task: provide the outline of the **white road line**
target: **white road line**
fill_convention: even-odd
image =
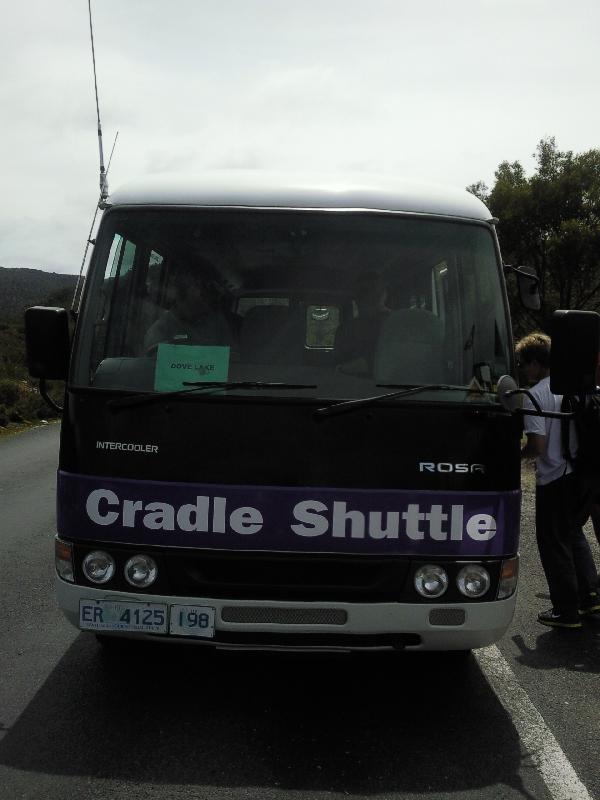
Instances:
[[[551,795],[554,800],[594,800],[579,779],[572,766],[542,717],[518,682],[517,678],[496,646],[492,646],[475,651],[475,656],[481,668],[505,709],[510,715],[525,748],[541,775]]]

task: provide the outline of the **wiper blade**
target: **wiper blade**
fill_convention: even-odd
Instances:
[[[236,389],[250,389],[254,390],[267,389],[287,390],[300,389],[310,389],[317,388],[317,385],[301,384],[295,384],[279,382],[247,381],[234,381],[230,382],[220,381],[200,381],[196,382],[184,382],[183,385],[191,388],[162,393],[140,394],[130,397],[116,399],[109,401],[108,405],[111,409],[116,410],[168,400],[191,394],[208,394],[213,391]]]
[[[302,384],[296,384],[281,382],[247,381],[220,382],[216,381],[210,382],[198,381],[196,382],[183,382],[184,386],[231,389],[236,388],[263,389],[261,388],[292,389],[317,388],[316,385]]]
[[[396,386],[400,387],[398,391],[373,396],[338,402],[328,406],[316,409],[313,415],[316,419],[348,412],[362,407],[371,405],[383,400],[388,400],[402,397],[429,391],[452,390],[461,390],[466,391],[466,387],[460,386],[441,384],[435,384],[416,386],[404,386],[396,384],[377,384],[378,388],[391,388]]]

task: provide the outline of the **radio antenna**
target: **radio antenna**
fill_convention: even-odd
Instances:
[[[91,6],[91,0],[88,0],[89,23],[93,65],[94,82],[97,116],[97,128],[99,148],[100,174],[100,196],[97,203],[85,247],[78,278],[73,296],[70,310],[72,317],[76,316],[76,310],[82,289],[82,276],[90,244],[96,244],[92,236],[98,212],[108,197],[108,175],[119,132],[116,133],[109,159],[108,166],[105,170],[104,161],[103,144],[99,105],[93,29]]]
[[[104,165],[104,160],[102,134],[99,105],[96,68],[92,18],[91,7],[91,0],[88,0],[88,5],[91,43],[93,64],[94,82],[97,116],[97,128],[99,149],[100,171],[100,177],[99,181],[100,189],[100,202],[106,200],[108,196],[108,187],[107,176]]]
[[[89,247],[91,244],[95,244],[95,241],[92,236],[98,212],[100,209],[103,198],[101,194],[96,206],[88,236],[87,238],[79,274],[74,293],[71,306],[71,313],[74,314],[76,306],[78,302],[83,272]],[[106,178],[108,175],[119,132],[117,130],[111,151],[108,164],[106,170]]]

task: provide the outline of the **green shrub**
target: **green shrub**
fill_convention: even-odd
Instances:
[[[0,424],[4,427],[10,422],[18,422],[55,417],[59,414],[47,405],[41,396],[38,389],[31,383],[25,380],[15,380],[3,377],[0,381]],[[64,384],[59,382],[48,386],[49,394],[58,404],[62,404]]]
[[[21,388],[18,381],[8,378],[0,379],[0,405],[6,406],[8,408],[15,406],[19,402],[21,395]]]

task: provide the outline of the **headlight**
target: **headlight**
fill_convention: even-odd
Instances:
[[[106,583],[113,577],[115,570],[115,562],[113,558],[109,553],[102,551],[93,551],[85,556],[82,565],[83,572],[86,578],[93,583],[102,584]]]
[[[468,598],[477,598],[483,596],[489,589],[491,581],[488,571],[481,564],[471,564],[462,568],[457,576],[457,585],[460,592]]]
[[[157,579],[158,569],[156,563],[151,557],[141,554],[139,554],[132,557],[126,562],[124,570],[126,579],[132,586],[139,588],[144,588],[150,586]]]
[[[436,598],[442,595],[446,591],[448,584],[448,575],[442,567],[435,565],[427,564],[418,568],[414,576],[414,585],[417,592],[422,596],[426,598]]]

